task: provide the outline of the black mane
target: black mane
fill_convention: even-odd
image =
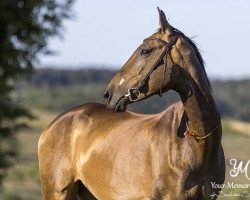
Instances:
[[[177,29],[173,27],[171,27],[174,32],[178,34],[182,37],[191,45],[194,50],[197,57],[204,71],[205,75],[205,76],[207,80],[209,88],[212,89],[212,87],[207,75],[205,68],[205,63],[201,55],[200,50],[197,46],[195,42],[190,38],[185,35],[184,33]]]

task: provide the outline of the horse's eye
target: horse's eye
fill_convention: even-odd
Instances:
[[[148,56],[152,51],[152,49],[142,49],[140,53],[142,56]]]

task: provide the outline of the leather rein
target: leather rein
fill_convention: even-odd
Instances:
[[[128,97],[131,102],[135,102],[139,100],[140,93],[140,89],[144,86],[146,82],[149,78],[150,76],[153,72],[155,70],[161,65],[159,65],[163,60],[164,64],[164,70],[162,82],[160,91],[159,95],[162,96],[162,91],[163,87],[164,79],[167,63],[165,59],[163,58],[170,52],[171,52],[173,46],[176,42],[179,36],[177,33],[176,35],[175,35],[171,37],[169,42],[167,42],[159,38],[151,37],[144,39],[143,41],[151,40],[155,40],[163,44],[165,48],[159,57],[150,70],[139,83],[137,87],[128,89],[128,93],[123,96]]]
[[[217,129],[220,127],[220,123],[217,124],[209,133],[204,136],[200,136],[195,133],[196,132],[191,131],[188,125],[188,122],[186,122],[186,133],[185,131],[184,136],[191,137],[192,137],[198,142],[199,142],[206,139],[207,138]]]

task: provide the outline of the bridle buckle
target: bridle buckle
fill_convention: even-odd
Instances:
[[[139,90],[135,88],[130,88],[129,90],[128,88],[128,93],[124,95],[126,96],[124,97],[128,97],[131,102],[135,102],[139,100],[139,98],[140,94],[141,94]]]

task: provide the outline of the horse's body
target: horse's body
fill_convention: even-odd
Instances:
[[[170,89],[176,90],[180,95],[181,101],[172,105],[162,113],[153,115],[143,115],[130,112],[114,112],[101,104],[95,103],[83,105],[64,113],[55,119],[42,134],[39,141],[39,163],[43,195],[46,200],[59,200],[80,199],[87,200],[91,199],[108,200],[185,200],[215,199],[221,189],[212,188],[212,183],[222,184],[224,180],[225,170],[224,156],[221,144],[221,130],[220,117],[213,99],[200,55],[194,45],[182,34],[173,47],[170,56],[166,55],[167,64],[168,68],[164,70],[165,75],[162,89],[166,91]],[[147,72],[151,64],[149,59],[152,51],[154,56],[153,62],[159,54],[163,55],[161,49],[157,41],[146,41],[142,48],[153,46],[152,50],[143,50],[142,57],[137,53],[141,47],[133,55],[121,71],[117,73],[109,85],[108,90],[105,94],[108,106],[116,110],[123,110],[129,99],[124,93],[140,81],[142,74]],[[139,101],[158,92],[160,88],[158,79],[163,73],[157,69],[150,75],[150,79],[143,89],[144,93],[136,91]],[[161,22],[166,24],[160,28],[162,32],[155,33],[153,37],[169,40],[167,33],[171,33],[172,27],[168,26],[164,14],[160,11]],[[187,129],[191,129],[188,135],[184,135]],[[161,68],[162,64],[153,65]],[[137,67],[131,71],[131,66]],[[86,191],[90,190],[93,196]]]
[[[39,144],[40,150],[40,158],[43,162],[40,163],[43,190],[45,199],[73,199],[78,191],[78,179],[99,199],[107,200],[138,199],[199,199],[202,195],[202,187],[206,184],[212,184],[209,182],[223,182],[223,177],[218,176],[214,177],[215,174],[221,175],[220,167],[214,166],[212,171],[199,169],[204,161],[200,151],[196,151],[195,142],[189,138],[179,138],[176,134],[179,128],[180,133],[184,133],[185,129],[185,122],[183,119],[184,108],[182,103],[178,102],[170,107],[162,113],[155,115],[139,115],[131,112],[115,113],[108,109],[104,105],[95,103],[84,105],[71,110],[58,117],[42,134]],[[223,159],[223,151],[221,157],[216,159],[205,167],[210,170],[210,164],[214,165],[219,162],[217,159]],[[50,191],[56,191],[52,197]],[[163,191],[164,196],[161,196]]]

